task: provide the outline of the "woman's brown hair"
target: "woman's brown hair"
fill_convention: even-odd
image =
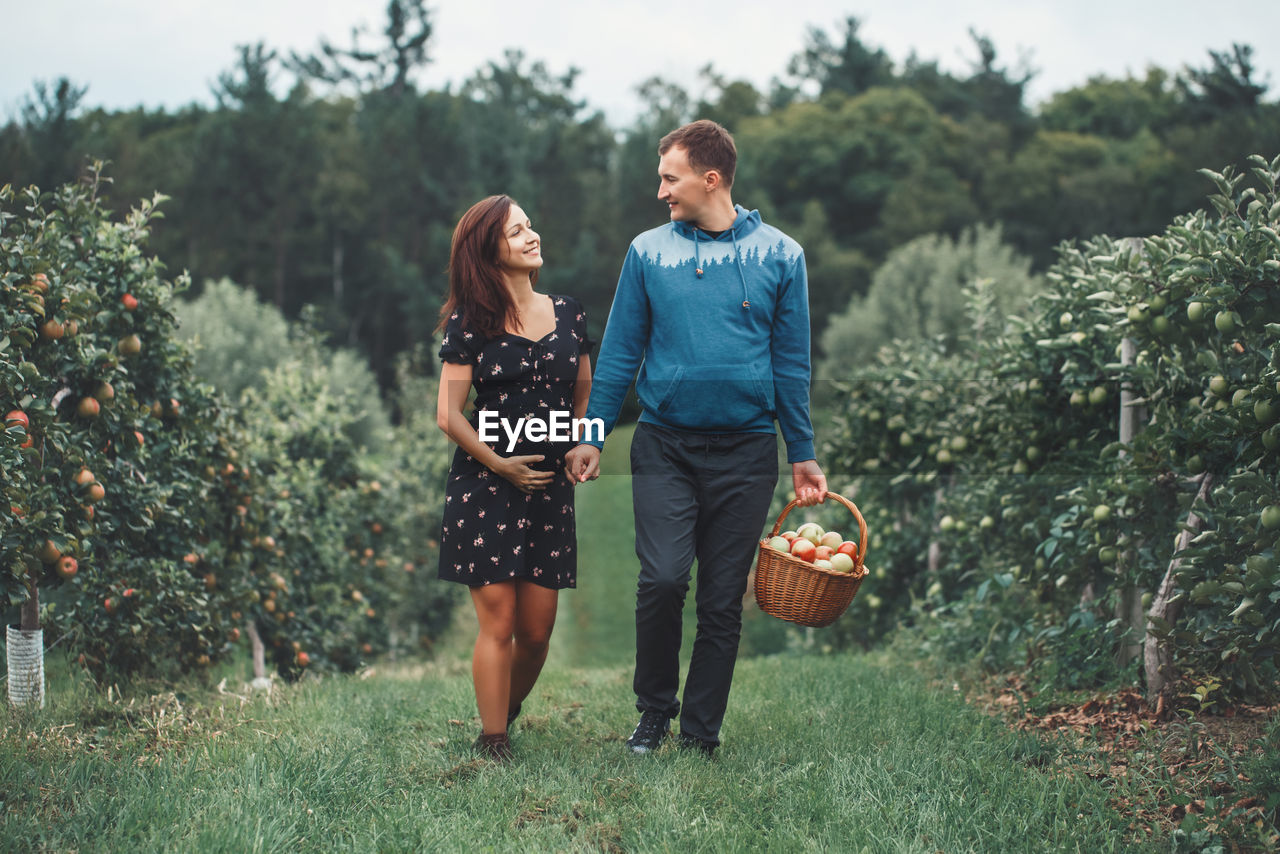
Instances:
[[[485,337],[496,337],[508,327],[519,328],[517,309],[505,284],[499,261],[506,220],[515,201],[506,195],[494,195],[475,203],[460,219],[453,233],[448,271],[450,286],[448,299],[442,308],[437,331],[445,326],[448,319],[455,311],[459,313],[464,326],[474,329]],[[531,281],[536,285],[538,270],[531,272]]]

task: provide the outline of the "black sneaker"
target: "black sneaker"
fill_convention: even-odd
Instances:
[[[699,750],[706,758],[712,758],[717,745],[691,735],[682,732],[679,734],[678,745],[681,749],[690,750]]]
[[[655,711],[645,711],[631,736],[627,739],[626,744],[632,753],[645,754],[658,749],[662,741],[670,735],[670,717],[663,713]]]
[[[502,763],[510,762],[513,758],[513,751],[508,735],[504,732],[496,734],[480,734],[472,745],[472,749],[482,758]]]

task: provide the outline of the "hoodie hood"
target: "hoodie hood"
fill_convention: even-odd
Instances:
[[[686,222],[677,221],[673,224],[675,233],[694,242],[694,276],[700,280],[705,273],[701,260],[700,243],[705,240],[713,243],[720,242],[731,242],[733,247],[733,254],[742,290],[742,310],[750,311],[750,303],[746,275],[742,265],[741,252],[738,245],[739,239],[747,237],[758,229],[761,224],[761,218],[758,210],[748,211],[740,205],[735,205],[736,217],[731,227],[714,237],[700,229]]]
[[[736,218],[731,228],[715,238],[686,222],[680,221],[673,222],[675,232],[689,240],[718,241],[725,241],[741,239],[751,234],[759,228],[762,222],[761,217],[758,210],[747,210],[743,206],[735,204]]]

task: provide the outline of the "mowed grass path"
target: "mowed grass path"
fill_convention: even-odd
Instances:
[[[1089,780],[1056,772],[1052,752],[1028,735],[1016,734],[891,660],[868,656],[779,656],[741,661],[721,751],[711,763],[670,746],[647,758],[627,755],[622,743],[634,722],[628,667],[552,668],[541,681],[513,733],[519,760],[506,767],[479,762],[468,749],[477,729],[468,667],[462,659],[381,667],[371,674],[309,682],[243,703],[233,696],[99,703],[89,718],[58,704],[32,717],[6,714],[0,745],[0,844],[9,851],[680,851],[1012,852],[1137,850],[1122,843],[1124,823],[1107,805],[1107,793]]]
[[[227,694],[205,685],[182,695],[126,691],[126,698],[91,693],[52,656],[49,708],[38,712],[0,711],[0,851],[279,851],[697,851],[980,852],[1136,850],[1101,785],[1060,770],[1055,749],[981,714],[955,693],[885,655],[750,655],[740,660],[720,750],[712,761],[668,747],[648,758],[629,755],[622,746],[636,719],[630,687],[635,573],[628,481],[610,473],[582,492],[581,588],[565,594],[551,662],[513,731],[518,760],[507,767],[477,761],[468,748],[478,729],[467,657],[474,624],[465,609],[434,662],[381,664],[360,675],[312,680],[256,696],[244,692],[245,665],[228,670]],[[759,634],[785,632],[787,625],[757,613],[748,628]],[[617,450],[608,465],[626,465]]]

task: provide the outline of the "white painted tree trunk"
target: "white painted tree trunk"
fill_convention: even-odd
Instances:
[[[1115,616],[1129,630],[1117,653],[1118,662],[1123,666],[1137,658],[1141,653],[1146,621],[1141,606],[1142,590],[1134,583],[1124,585],[1115,607]],[[1145,408],[1135,402],[1136,397],[1130,384],[1126,383],[1121,387],[1118,440],[1125,445],[1130,445],[1147,418]],[[1125,337],[1121,343],[1121,363],[1127,367],[1134,364],[1136,357],[1136,345],[1132,338]],[[1127,560],[1122,554],[1117,565],[1117,571],[1122,570]],[[1135,552],[1140,544],[1135,542],[1126,551]]]
[[[1197,477],[1199,488],[1187,517],[1185,529],[1179,535],[1172,560],[1154,597],[1149,612],[1143,651],[1148,703],[1162,707],[1163,694],[1174,676],[1172,651],[1168,643],[1155,636],[1152,632],[1153,625],[1150,618],[1157,618],[1172,626],[1176,620],[1179,609],[1178,603],[1170,602],[1176,592],[1175,575],[1182,562],[1181,554],[1188,546],[1193,536],[1201,528],[1202,520],[1195,511],[1197,504],[1207,500],[1214,477],[1207,472]]]

